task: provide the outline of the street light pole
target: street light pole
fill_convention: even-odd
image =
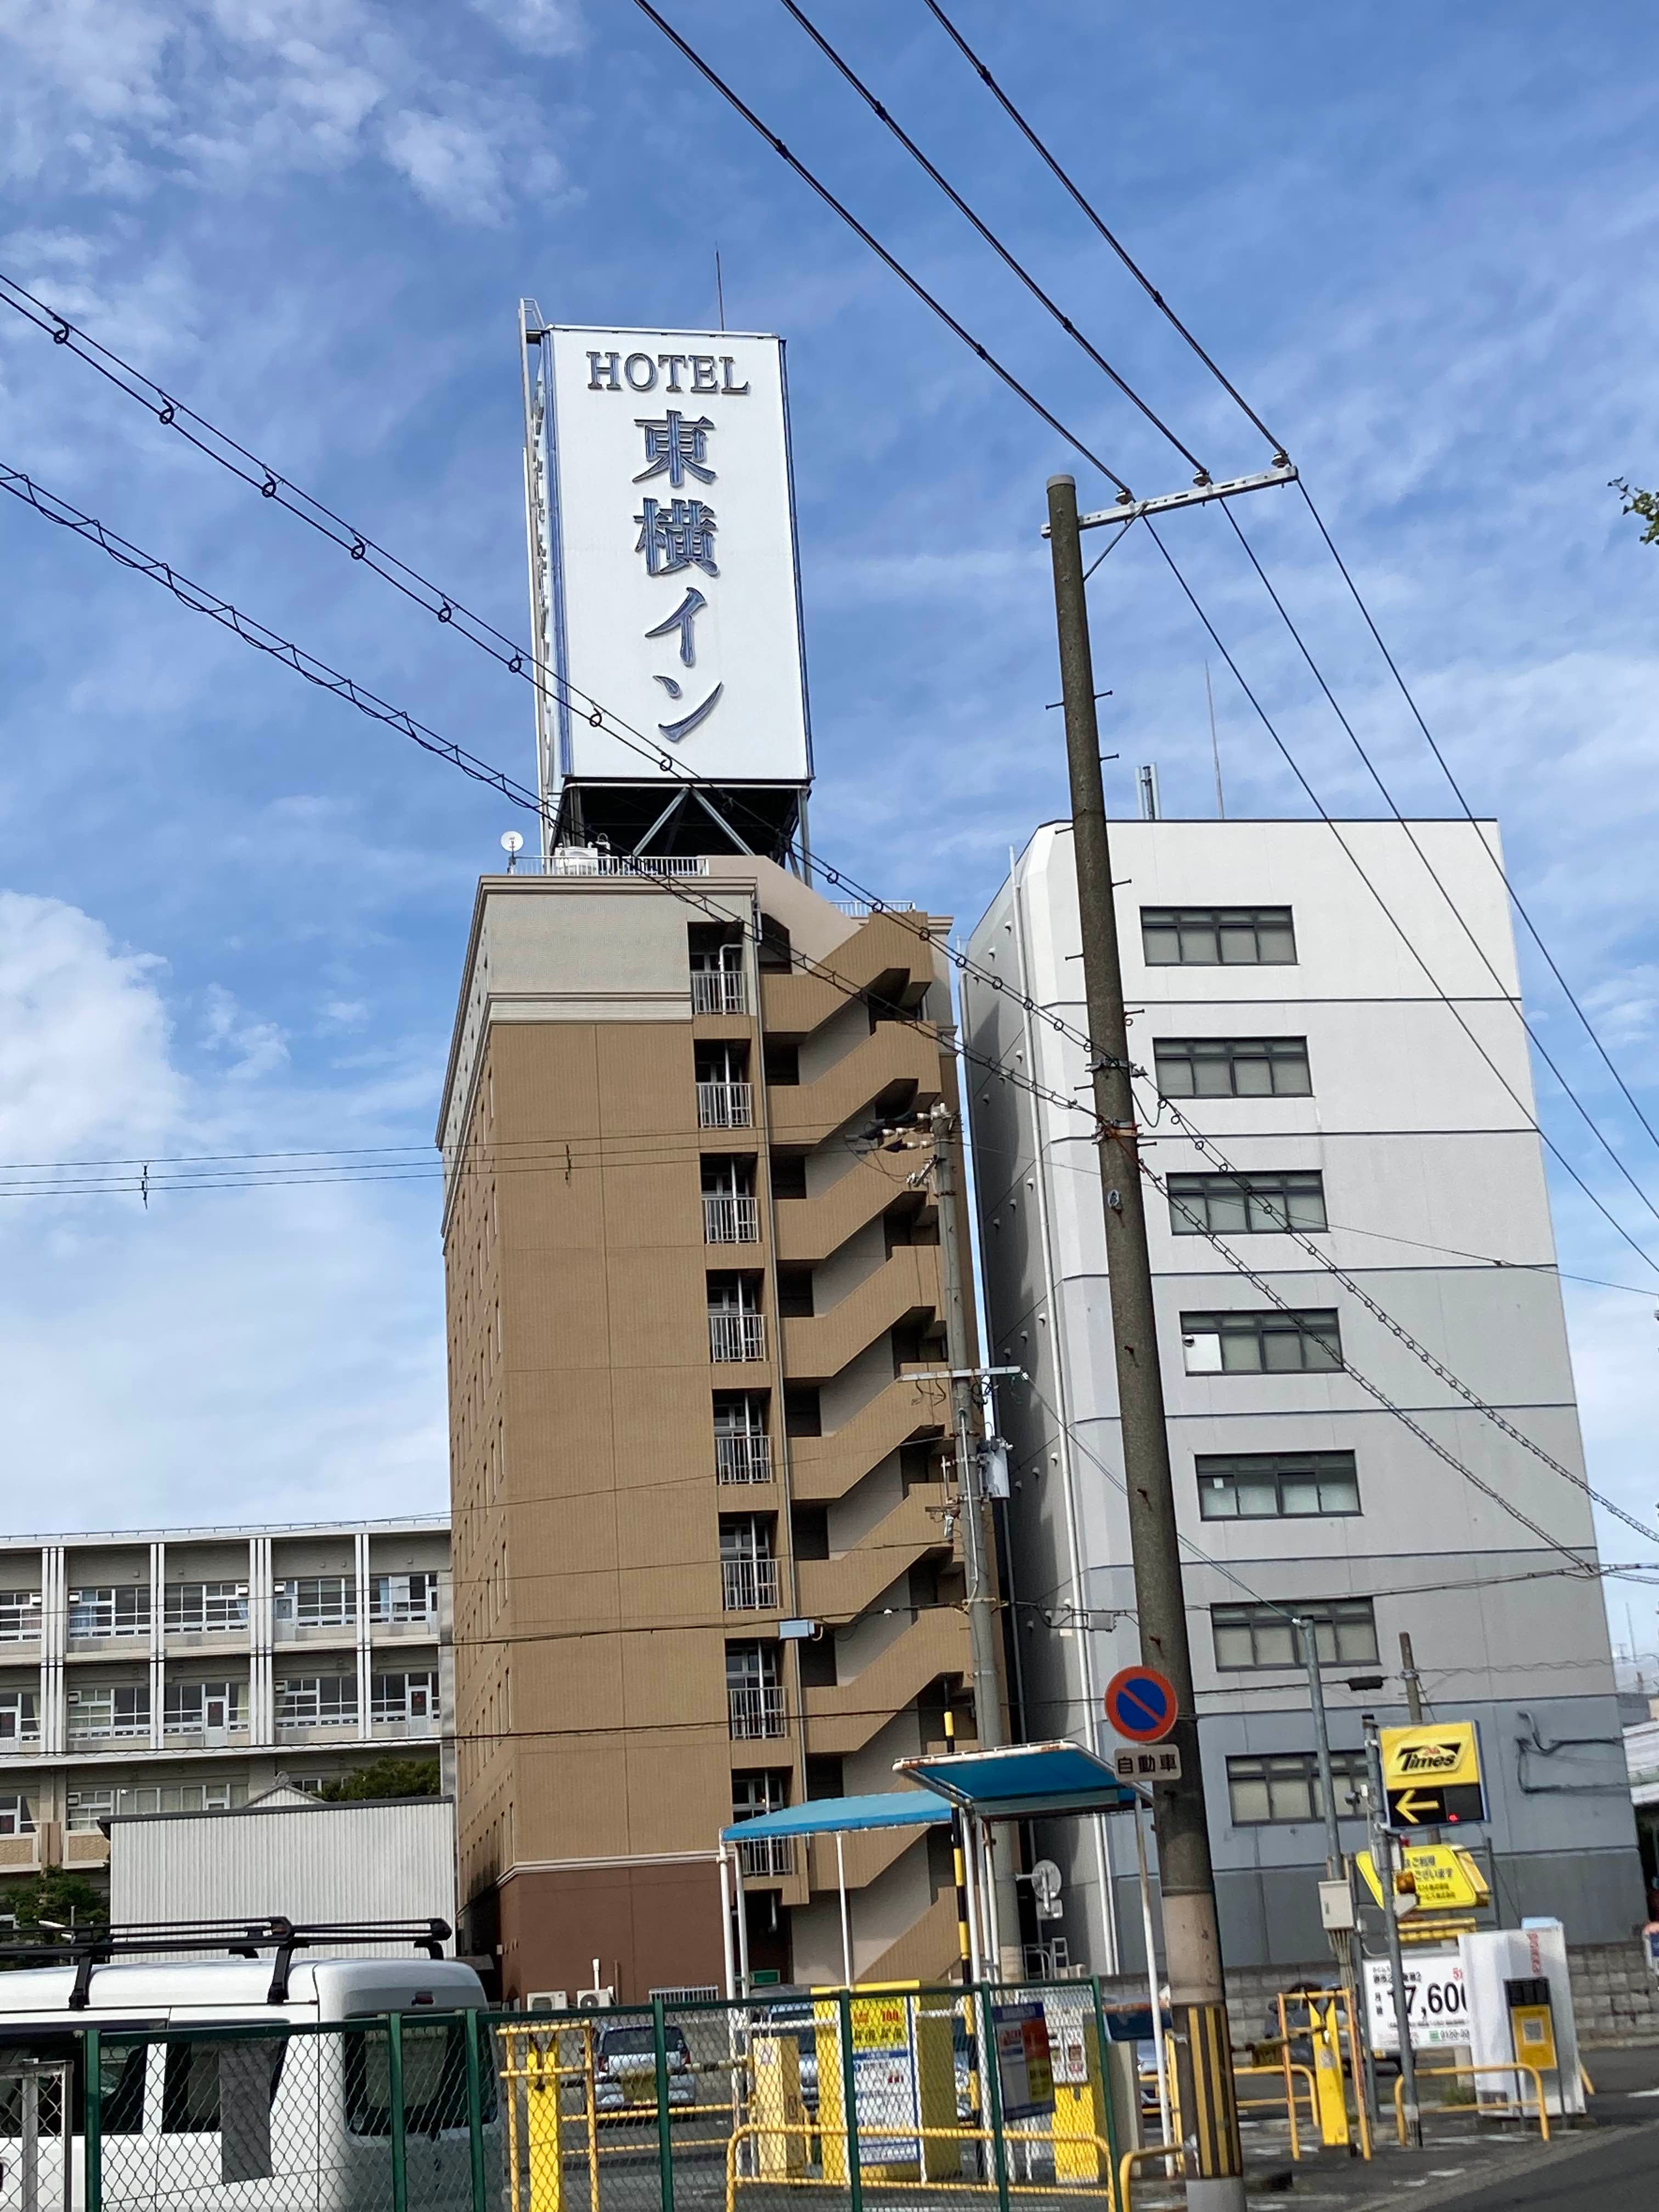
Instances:
[[[1394,1838],[1387,1824],[1380,1733],[1373,1714],[1362,1717],[1367,1759],[1372,1860],[1383,1895],[1383,1910],[1402,2081],[1403,2113],[1409,2142],[1421,2148],[1422,2131],[1399,1925],[1395,1907]]]
[[[1048,497],[1088,1031],[1097,1058],[1091,1063],[1126,1493],[1142,1657],[1172,1682],[1180,1715],[1172,1739],[1182,1755],[1182,1778],[1156,1790],[1154,1811],[1171,2010],[1175,2014],[1180,2109],[1193,2129],[1194,2172],[1186,2187],[1189,2212],[1244,2212],[1243,2164],[1177,1528],[1154,1310],[1103,791],[1075,481],[1065,474],[1048,479]]]

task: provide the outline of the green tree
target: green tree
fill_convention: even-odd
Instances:
[[[54,1867],[0,1888],[0,1911],[15,1917],[17,1936],[27,1939],[53,1940],[58,1929],[72,1925],[102,1924],[108,1919],[108,1899],[97,1885],[84,1875]]]
[[[429,1798],[441,1795],[440,1765],[434,1759],[384,1757],[355,1769],[349,1775],[323,1784],[318,1795],[327,1802],[346,1802],[389,1799]]]
[[[1649,545],[1659,542],[1659,494],[1632,486],[1624,479],[1611,480],[1610,487],[1619,492],[1623,501],[1621,513],[1625,514],[1635,514],[1645,521],[1647,526],[1640,543]]]

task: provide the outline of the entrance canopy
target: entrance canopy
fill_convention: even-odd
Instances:
[[[1119,1781],[1107,1764],[1093,1753],[1067,1740],[1048,1743],[904,1759],[896,1763],[896,1771],[980,1820],[1012,1820],[1128,1811],[1139,1802],[1136,1790]]]
[[[813,1800],[737,1822],[721,1831],[722,1842],[742,1842],[775,1837],[796,1837],[887,1828],[941,1825],[951,1820],[951,1807],[924,1790],[902,1790],[866,1796]]]

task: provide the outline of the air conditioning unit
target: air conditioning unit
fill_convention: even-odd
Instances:
[[[592,2009],[611,2008],[616,2002],[614,1986],[605,1986],[578,1991],[575,2002],[577,2009]]]
[[[568,1990],[557,1990],[526,1993],[526,2009],[530,2012],[562,2013],[570,2009]]]

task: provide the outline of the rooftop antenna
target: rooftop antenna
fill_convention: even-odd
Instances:
[[[1206,698],[1212,750],[1218,819],[1226,819],[1210,666],[1206,658],[1204,663]]]
[[[1141,819],[1151,821],[1158,820],[1160,813],[1158,773],[1155,764],[1146,763],[1139,766],[1137,778]]]
[[[722,269],[720,249],[716,244],[714,252],[719,326],[721,332],[726,331],[726,317],[724,305]]]
[[[515,830],[509,830],[501,835],[500,844],[507,855],[507,871],[509,874],[515,872],[517,857],[525,842],[522,834]]]

